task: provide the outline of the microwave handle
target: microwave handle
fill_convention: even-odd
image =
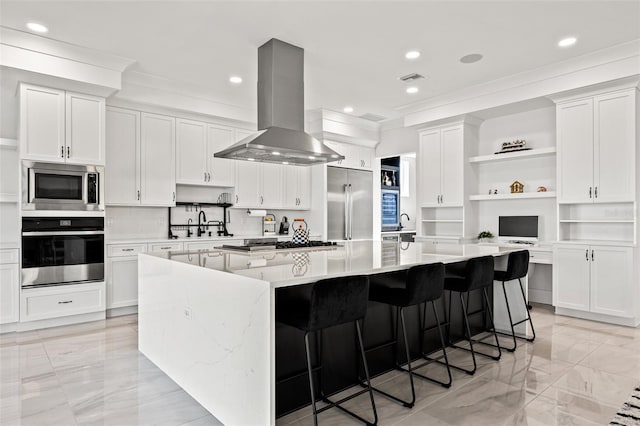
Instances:
[[[27,237],[32,236],[66,236],[89,235],[103,235],[105,231],[95,230],[90,230],[92,231],[86,230],[80,230],[78,231],[47,231],[41,232],[35,231],[27,232],[23,232],[22,235]]]

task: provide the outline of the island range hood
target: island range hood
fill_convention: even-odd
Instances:
[[[258,48],[258,132],[221,151],[215,153],[213,157],[284,164],[309,165],[340,160],[346,158],[328,147],[304,131],[304,49],[273,38]]]

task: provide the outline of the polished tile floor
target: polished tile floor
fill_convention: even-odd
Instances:
[[[532,310],[538,338],[534,344],[520,343],[516,353],[504,353],[500,362],[479,358],[479,370],[473,377],[454,371],[454,385],[448,390],[420,380],[416,381],[418,401],[411,411],[376,394],[380,425],[577,425],[606,424],[640,381],[640,330],[557,316],[541,305]],[[127,316],[97,322],[31,332],[0,334],[0,425],[118,425],[216,425],[221,424],[137,351],[137,316]],[[375,379],[376,386],[409,397],[407,377],[393,372]],[[313,424],[309,407],[277,420],[278,426]],[[320,422],[329,425],[358,424],[337,410],[330,410],[320,415]],[[348,407],[367,417],[369,408],[367,395],[363,395],[347,403]],[[469,365],[467,352],[456,350],[450,352],[450,358],[460,364]],[[444,373],[442,368],[433,365],[424,368],[431,374]]]

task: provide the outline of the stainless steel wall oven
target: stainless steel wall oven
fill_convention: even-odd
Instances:
[[[22,288],[28,288],[72,284],[78,284],[104,280],[104,217],[23,217],[22,222]]]

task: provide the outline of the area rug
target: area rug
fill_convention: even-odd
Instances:
[[[638,386],[618,411],[610,423],[610,425],[632,426],[636,426],[640,425],[640,386]]]

